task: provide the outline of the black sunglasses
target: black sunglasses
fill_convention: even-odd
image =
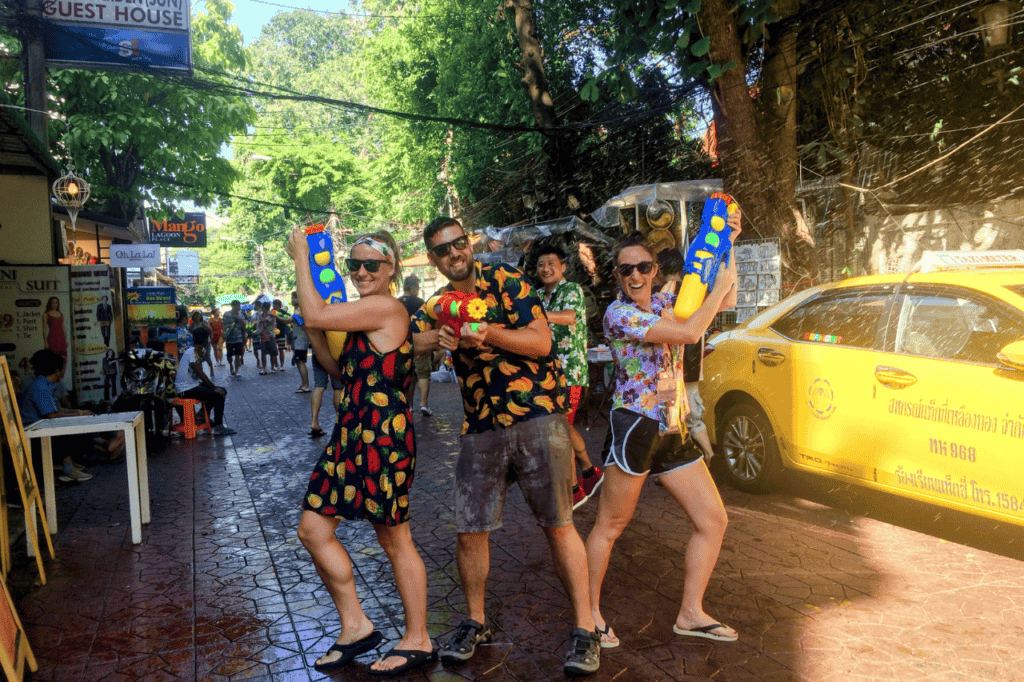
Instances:
[[[391,262],[390,261],[378,259],[368,259],[346,258],[345,263],[350,273],[357,273],[361,267],[364,267],[368,273],[374,273],[378,272],[382,264]]]
[[[462,250],[467,248],[469,241],[467,235],[463,235],[451,241],[433,246],[430,250],[437,258],[442,258],[447,256],[452,248],[458,250]]]
[[[634,267],[642,275],[648,275],[652,270],[654,265],[653,261],[643,261],[635,264],[623,263],[618,265],[616,269],[618,273],[621,277],[628,277],[633,273]]]

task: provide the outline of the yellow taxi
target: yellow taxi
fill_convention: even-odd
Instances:
[[[701,393],[707,410],[705,420],[731,484],[748,492],[767,490],[783,466],[810,472],[1024,526],[1024,255],[1018,254],[1018,266],[855,278],[802,291],[713,339],[706,355]]]

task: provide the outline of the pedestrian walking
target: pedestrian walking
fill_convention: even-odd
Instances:
[[[500,527],[507,488],[515,479],[547,539],[558,575],[570,599],[575,620],[563,669],[567,674],[590,674],[599,668],[600,650],[587,592],[587,566],[584,546],[572,522],[572,487],[575,477],[569,425],[565,418],[564,378],[551,351],[551,336],[539,298],[518,269],[505,264],[475,264],[468,237],[457,219],[439,216],[423,230],[429,260],[450,282],[441,290],[477,294],[488,306],[485,321],[454,328],[439,323],[431,306],[426,305],[414,315],[416,354],[442,349],[451,351],[462,394],[465,418],[455,470],[454,508],[458,536],[456,554],[469,615],[441,648],[441,660],[450,666],[470,660],[479,644],[491,640],[485,613],[485,593],[490,561],[489,534]]]
[[[393,288],[400,280],[400,253],[391,235],[382,231],[357,238],[345,263],[360,298],[349,302],[327,305],[315,290],[309,264],[309,249],[304,228],[295,228],[286,249],[295,262],[298,298],[308,327],[348,333],[339,359],[342,381],[339,418],[329,444],[315,467],[306,494],[298,533],[335,604],[343,628],[336,642],[314,665],[320,672],[341,667],[358,655],[376,647],[382,638],[362,609],[357,596],[351,558],[334,533],[341,519],[371,521],[379,542],[390,561],[405,614],[405,632],[399,643],[367,669],[372,675],[397,675],[437,659],[426,626],[426,568],[412,540],[408,522],[410,517],[408,494],[415,474],[415,437],[405,392],[412,381],[413,356],[412,335],[408,312],[393,295]]]
[[[309,378],[306,362],[310,342],[308,334],[299,324],[294,322],[291,326],[293,355],[292,364],[296,366],[300,376],[300,385],[295,393],[310,393]],[[297,292],[293,291],[291,296],[292,304],[295,314],[301,318],[301,309],[299,305]]]
[[[244,359],[248,320],[242,311],[240,301],[231,301],[231,310],[223,316],[224,336],[228,363],[231,376],[237,376]]]
[[[604,329],[615,361],[616,385],[610,419],[611,439],[605,461],[605,481],[600,494],[597,518],[586,543],[590,572],[590,592],[594,618],[604,649],[619,646],[619,640],[600,611],[601,589],[614,543],[631,520],[644,482],[649,474],[659,475],[662,484],[690,518],[696,530],[687,543],[682,603],[672,630],[678,634],[731,642],[739,638],[734,629],[715,621],[703,609],[703,597],[715,565],[728,521],[726,511],[700,451],[682,426],[686,409],[680,345],[699,341],[723,303],[735,300],[736,266],[721,270],[702,307],[684,322],[678,322],[672,312],[676,296],[651,292],[657,269],[653,252],[637,237],[631,236],[619,241],[614,252],[615,274],[622,291],[605,312]]]
[[[256,319],[256,332],[257,336],[254,342],[259,344],[260,360],[259,358],[260,375],[268,375],[267,361],[270,360],[270,372],[277,371],[278,350],[275,338],[277,318],[271,308],[271,302],[265,300],[262,304],[262,311]]]
[[[216,361],[218,367],[224,367],[223,356],[224,356],[222,343],[223,337],[223,320],[218,305],[212,306],[210,316],[208,321],[211,331],[211,341]]]

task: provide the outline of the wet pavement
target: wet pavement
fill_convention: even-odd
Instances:
[[[731,522],[705,601],[706,611],[740,631],[739,643],[721,643],[677,637],[671,630],[681,593],[684,547],[692,527],[663,489],[648,481],[635,518],[616,546],[605,583],[603,611],[624,644],[603,654],[596,680],[828,681],[833,680],[1024,680],[1024,531],[809,477],[788,476],[784,493],[754,497],[722,487]],[[250,354],[241,379],[232,380],[221,367],[214,380],[228,388],[226,420],[238,435],[173,442],[149,458],[153,518],[140,545],[131,545],[124,464],[92,467],[93,481],[59,487],[56,559],[47,563],[48,585],[33,585],[34,566],[24,555],[24,539],[15,544],[11,588],[40,667],[31,680],[372,680],[363,670],[389,643],[329,677],[313,670],[312,663],[338,636],[337,614],[295,534],[306,480],[327,439],[309,439],[309,394],[296,394],[296,371],[257,377]],[[461,669],[432,666],[407,678],[418,680],[558,680],[572,618],[544,542],[516,488],[506,507],[504,528],[492,534],[492,567],[486,604],[496,639]],[[450,492],[462,408],[454,384],[432,384],[433,418],[414,416],[420,455],[411,499],[413,534],[428,569],[431,636],[443,637],[458,625],[464,606],[456,569]],[[363,608],[389,641],[397,640],[403,614],[388,563],[367,523],[343,523],[338,535],[353,557]],[[595,520],[596,500],[576,511],[576,524],[584,538]],[[585,435],[593,455],[603,439],[606,422],[599,418]],[[320,419],[325,429],[333,422],[328,397]]]

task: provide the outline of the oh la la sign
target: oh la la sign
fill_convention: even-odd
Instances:
[[[156,244],[111,244],[110,249],[110,265],[114,267],[156,267],[161,265],[160,246]]]

